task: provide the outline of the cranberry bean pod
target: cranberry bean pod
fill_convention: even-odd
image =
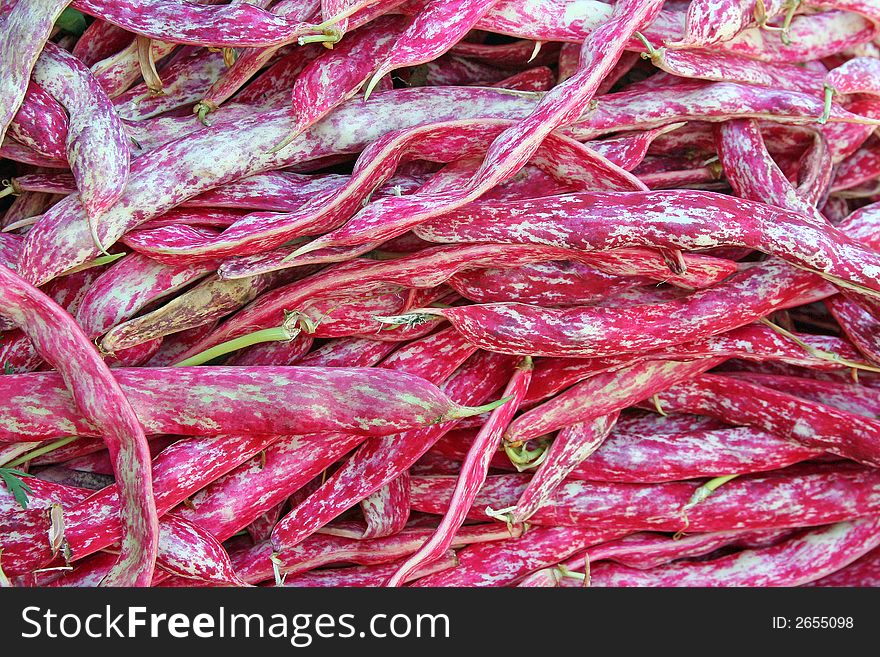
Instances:
[[[262,292],[272,287],[282,279],[276,272],[229,280],[211,276],[152,311],[126,321],[110,329],[101,341],[101,348],[109,352],[127,348],[159,337],[209,324],[247,304]],[[202,266],[195,264],[188,267],[198,270]]]
[[[189,368],[121,368],[114,372],[119,385],[131,402],[135,415],[150,434],[207,435],[248,431],[267,434],[302,433],[325,430],[346,430],[365,435],[384,435],[481,413],[491,409],[466,407],[455,403],[424,379],[404,373],[361,368],[285,367],[193,367]],[[59,375],[51,372],[0,377],[0,382],[11,396],[32,405],[31,409],[5,409],[5,430],[0,431],[3,438],[13,441],[68,435],[101,436],[96,425],[79,412]],[[52,415],[43,414],[42,409],[51,409]],[[307,407],[313,411],[307,414],[302,411]]]
[[[383,76],[396,69],[408,66],[416,66],[430,61],[445,53],[469,31],[497,0],[478,0],[461,6],[437,0],[429,1],[396,40],[390,53],[381,59],[365,89],[365,98],[368,98],[373,88]]]
[[[63,0],[36,0],[32,2],[18,2],[11,6],[9,13],[3,18],[3,29],[0,35],[0,58],[4,63],[5,74],[0,87],[0,143],[2,143],[10,122],[16,114],[26,94],[32,70],[44,46],[50,37],[54,23],[70,2]]]
[[[123,119],[134,121],[144,120],[190,104],[199,99],[207,88],[219,78],[226,70],[222,52],[214,52],[204,49],[191,47],[186,53],[175,59],[162,69],[163,92],[159,95],[144,82],[114,97],[113,103],[119,116]]]
[[[690,531],[699,532],[750,529],[794,528],[843,521],[876,514],[880,499],[880,480],[874,468],[824,468],[816,466],[797,472],[794,467],[776,473],[742,476],[728,482],[684,515],[683,510],[699,484],[679,482],[652,484],[618,484],[569,480],[559,486],[548,501],[530,519],[531,525],[610,527],[628,531]],[[528,477],[523,475],[499,475],[488,478],[469,515],[471,519],[486,520],[485,507],[498,509],[513,506],[526,487]],[[454,477],[412,477],[413,510],[442,514],[449,501]]]
[[[279,567],[281,575],[294,575],[335,563],[352,563],[360,565],[379,565],[395,561],[414,552],[430,536],[431,528],[410,527],[392,536],[374,539],[362,540],[326,534],[313,534],[299,544],[281,552],[278,556],[282,563]],[[272,577],[272,564],[269,558],[273,552],[270,542],[249,546],[239,551],[233,550],[230,555],[234,566],[241,577],[250,583],[264,581]],[[482,543],[495,543],[520,534],[515,527],[512,532],[497,523],[464,526],[460,529],[453,543],[455,548]]]
[[[137,2],[119,2],[107,0],[73,0],[72,5],[84,13],[95,16],[129,31],[161,41],[215,47],[253,47],[277,45],[294,42],[299,37],[312,32],[311,26],[282,16],[275,15],[248,3],[235,3],[231,5],[200,5],[182,0],[141,0]]]
[[[241,53],[227,71],[218,76],[201,96],[194,111],[199,112],[203,106],[206,111],[211,111],[234,94],[268,63],[272,60],[280,48],[273,47],[248,49]],[[272,13],[305,22],[312,18],[319,3],[315,0],[283,0],[271,8]],[[302,45],[293,52],[304,64],[309,61],[301,56]]]
[[[73,56],[51,43],[47,43],[33,68],[33,79],[66,108],[70,116],[67,137],[67,155],[79,192],[79,200],[83,205],[93,235],[97,235],[96,225],[102,215],[120,199],[129,175],[130,158],[129,141],[122,124],[109,98],[86,67]]]
[[[540,465],[514,508],[510,513],[510,521],[515,524],[527,521],[550,495],[575,468],[597,450],[612,431],[620,413],[616,411],[607,415],[569,426],[559,432],[548,449],[546,458]]]
[[[108,585],[147,585],[151,579],[155,564],[158,536],[158,520],[150,476],[149,453],[143,428],[125,394],[84,333],[66,312],[51,299],[3,266],[0,271],[3,293],[0,297],[0,312],[14,321],[34,343],[41,355],[58,370],[59,383],[77,415],[83,414],[99,436],[104,437],[114,463],[114,472],[121,487],[121,513],[124,527],[120,558],[104,582]]]
[[[77,41],[71,52],[77,58],[87,66],[91,66],[128,46],[131,41],[131,34],[124,29],[100,19],[95,19],[86,29]]]
[[[529,529],[520,537],[492,543],[472,545],[458,552],[459,566],[417,580],[413,585],[420,587],[461,586],[475,587],[504,586],[531,572],[555,563],[582,549],[620,536],[620,531],[585,528],[557,527],[549,528],[542,527]]]
[[[233,123],[220,122],[168,143],[136,159],[133,163],[128,183],[119,202],[106,214],[99,228],[99,237],[106,248],[120,236],[140,223],[157,216],[197,194],[246,176],[335,152],[359,150],[389,130],[421,123],[463,118],[465,112],[472,116],[520,115],[535,103],[528,95],[489,89],[469,90],[439,90],[428,97],[411,89],[385,93],[364,107],[360,103],[344,105],[312,130],[308,131],[279,153],[268,152],[294,119],[291,109],[276,110],[256,116],[242,116]],[[41,284],[53,277],[97,255],[80,206],[75,199],[66,199],[46,213],[28,234],[30,243],[22,257],[23,275]],[[181,183],[169,188],[163,183],[170,177]],[[235,152],[236,158],[218,158],[217,154]]]
[[[626,367],[613,372],[594,376],[519,416],[506,431],[505,440],[510,443],[522,443],[559,429],[607,415],[655,395],[679,382],[688,380],[720,363],[720,359],[709,359],[688,362],[670,361],[651,361]]]
[[[686,16],[685,33],[681,40],[670,44],[670,47],[691,48],[703,48],[731,40],[741,32],[755,23],[756,19],[760,23],[765,23],[782,14],[787,5],[781,0],[771,0],[759,3],[752,0],[723,0],[719,2],[711,2],[707,0],[692,0],[688,5]]]
[[[710,476],[719,473],[738,473],[767,471],[781,468],[820,456],[823,451],[750,427],[729,427],[727,428],[666,433],[630,432],[614,431],[592,455],[574,468],[569,476],[574,479],[631,483],[646,483],[674,481]]]
[[[697,563],[681,562],[644,570],[616,564],[604,563],[591,568],[590,586],[691,586],[697,584],[701,586],[798,586],[822,577],[848,565],[880,544],[880,520],[875,516],[837,524],[806,532],[772,547],[740,551],[728,556]]]
[[[405,472],[359,502],[366,526],[362,535],[363,539],[378,538],[395,534],[401,531],[406,525],[409,518],[410,506],[410,484],[408,472]],[[394,572],[388,572],[389,577]]]
[[[382,586],[387,579],[394,574],[401,562],[393,562],[387,565],[369,566],[356,566],[344,568],[316,570],[285,579],[284,587],[375,587]],[[448,550],[442,557],[431,563],[421,567],[408,576],[407,582],[457,566],[458,562],[454,551]]]
[[[464,460],[449,507],[432,535],[386,582],[386,586],[401,586],[420,568],[437,560],[450,548],[456,531],[461,527],[477,493],[486,478],[491,457],[501,441],[502,434],[516,412],[527,391],[533,367],[531,359],[527,357],[520,361],[504,392],[504,397],[511,397],[509,402],[492,413],[475,438]]]
[[[701,375],[686,383],[680,383],[663,394],[659,399],[671,410],[679,409],[711,415],[733,424],[745,424],[788,438],[808,447],[818,447],[838,455],[868,464],[880,464],[880,422],[823,404],[806,401],[795,396],[729,377],[716,375]]]
[[[37,154],[62,161],[68,160],[65,145],[68,133],[69,120],[64,108],[56,99],[41,86],[32,80],[28,84],[26,93],[18,110],[9,126],[9,135],[23,145],[30,148]]]
[[[436,440],[450,429],[448,424],[425,429],[366,443],[310,497],[284,517],[273,530],[272,543],[278,548],[295,545],[348,508],[390,481],[409,468]],[[459,399],[482,399],[500,386],[507,373],[508,358],[478,352],[451,376],[445,387],[451,397]]]
[[[213,269],[210,264],[175,266],[158,263],[138,254],[130,254],[113,264],[90,285],[76,311],[76,320],[89,337],[93,339],[102,335],[109,329],[136,314],[147,305],[169,295],[209,274]]]
[[[838,587],[875,587],[880,585],[880,549],[876,548],[849,565],[833,573],[804,585],[812,587],[816,586],[825,587],[829,586]]]
[[[154,488],[157,513],[162,515],[193,493],[239,465],[277,440],[278,436],[223,436],[177,442],[160,453],[153,463]],[[119,540],[121,534],[119,489],[115,483],[65,511],[65,535],[75,560],[79,559],[111,545]],[[37,546],[37,553],[23,563],[20,572],[27,572],[48,565],[53,556],[42,538],[42,534],[34,533],[27,536],[28,545]]]
[[[547,92],[529,117],[505,130],[493,140],[480,167],[463,187],[425,199],[419,195],[390,200],[385,204],[380,201],[369,206],[343,228],[300,249],[299,253],[331,246],[353,245],[398,236],[413,226],[439,213],[455,209],[478,198],[486,190],[511,177],[524,166],[554,129],[575,122],[594,95],[599,83],[622,52],[625,40],[658,13],[662,2],[631,3],[625,0],[615,4],[612,18],[592,33],[583,44],[579,73]],[[402,212],[399,217],[406,217],[389,226],[381,224],[369,214],[378,212],[387,221],[384,204]]]
[[[552,204],[543,199],[493,204],[480,204],[473,210],[458,210],[417,228],[416,234],[425,239],[448,242],[493,241],[512,243],[535,243],[590,251],[629,246],[649,246],[665,248],[694,249],[722,246],[744,246],[775,255],[803,268],[834,277],[875,291],[879,286],[871,277],[877,256],[872,250],[857,244],[830,225],[819,227],[800,214],[710,192],[677,190],[669,191],[621,193],[580,193],[556,197]],[[795,240],[811,243],[809,252],[796,244]],[[615,231],[608,233],[608,222],[615,222]],[[629,225],[639,224],[638,235]]]
[[[331,50],[324,53],[308,64],[294,82],[291,97],[296,117],[295,122],[287,137],[278,144],[273,146],[272,150],[279,150],[286,146],[308,127],[318,122],[338,105],[355,95],[368,78],[375,61],[383,59],[393,46],[395,39],[405,27],[405,20],[398,16],[382,17],[357,31]]]

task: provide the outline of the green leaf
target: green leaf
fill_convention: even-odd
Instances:
[[[58,28],[68,33],[79,36],[86,30],[87,26],[86,20],[84,15],[78,11],[72,8],[67,8],[61,14],[55,24]]]
[[[3,371],[5,375],[10,375],[15,373],[14,366],[9,362],[5,362]]]
[[[21,507],[27,510],[28,500],[28,495],[33,493],[32,489],[22,480],[22,477],[29,477],[34,476],[18,470],[6,468],[0,468],[0,477]]]

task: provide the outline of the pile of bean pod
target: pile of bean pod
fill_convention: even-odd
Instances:
[[[880,586],[880,134],[880,3],[873,0],[204,0],[0,0],[0,586]]]

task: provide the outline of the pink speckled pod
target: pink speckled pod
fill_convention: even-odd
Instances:
[[[134,1],[84,0],[73,0],[72,4],[76,9],[128,30],[160,41],[217,47],[252,47],[278,45],[295,42],[298,37],[312,32],[309,25],[270,13],[249,3],[235,3],[231,5],[199,5],[181,0],[144,0]]]
[[[458,405],[434,386],[418,376],[378,369],[303,367],[192,367],[188,368],[124,368],[116,370],[115,377],[135,408],[134,413],[150,434],[211,435],[252,431],[265,434],[308,433],[315,431],[349,431],[365,435],[385,435],[477,414],[486,410]],[[0,376],[0,385],[9,386],[9,394],[32,400],[31,410],[1,409],[5,417],[0,435],[12,441],[71,434],[87,436],[101,435],[97,425],[79,411],[59,375],[54,373]],[[307,404],[315,413],[302,412]]]
[[[273,530],[272,543],[278,548],[295,545],[348,508],[406,470],[441,436],[450,429],[449,424],[425,429],[366,443],[310,497],[282,519]],[[507,373],[506,366],[511,360],[494,354],[477,353],[455,372],[445,384],[445,388],[453,398],[481,400],[499,387]]]
[[[705,51],[675,50],[659,48],[649,54],[652,62],[660,69],[678,77],[764,86],[782,90],[790,90],[814,95],[822,84],[822,74],[804,67],[777,61],[773,62],[758,61],[749,57],[732,53]]]
[[[587,421],[571,425],[558,432],[546,454],[546,458],[540,465],[514,508],[510,513],[510,521],[515,524],[525,522],[536,511],[577,465],[592,455],[602,444],[612,431],[619,415],[619,410],[606,415],[601,415]]]
[[[141,60],[145,59],[143,45],[143,39],[136,38],[132,41],[129,36],[130,41],[126,47],[91,65],[90,70],[110,98],[114,98],[128,90],[142,78]],[[149,40],[148,58],[153,60],[154,64],[169,56],[177,48],[177,44],[153,40]]]
[[[123,49],[131,43],[131,34],[120,27],[96,18],[86,29],[77,41],[70,53],[87,66],[91,66]]]
[[[521,537],[508,539],[504,541],[469,546],[458,553],[459,566],[417,580],[413,585],[420,587],[458,586],[479,587],[508,585],[535,570],[554,564],[575,552],[594,544],[608,541],[621,535],[621,531],[584,528],[562,527],[542,528],[529,529]]]
[[[880,544],[880,518],[875,516],[837,524],[808,531],[768,548],[746,550],[726,556],[697,563],[682,562],[644,570],[617,564],[603,563],[591,568],[590,586],[798,586],[839,570],[869,552]]]
[[[279,45],[266,48],[245,49],[228,70],[221,73],[198,99],[196,111],[203,107],[207,110],[214,109],[233,95],[267,64],[279,50]],[[297,21],[305,22],[314,17],[319,4],[319,0],[283,0],[274,5],[270,11],[275,14],[291,18]],[[301,62],[303,66],[321,50],[299,46],[290,54],[292,61]],[[248,94],[254,94],[256,90],[251,89]],[[239,98],[244,102],[248,102],[247,98]],[[265,88],[259,89],[265,93]]]
[[[518,364],[503,393],[510,400],[503,406],[493,411],[474,439],[462,465],[449,507],[432,535],[413,556],[406,560],[386,582],[385,586],[401,586],[420,568],[430,564],[441,557],[451,546],[456,532],[462,525],[477,493],[485,481],[492,455],[497,449],[503,433],[518,409],[527,391],[533,368],[531,358],[524,358]]]
[[[846,335],[860,352],[870,361],[876,363],[880,362],[880,343],[878,343],[878,332],[880,328],[877,321],[868,309],[859,304],[857,299],[852,299],[842,295],[837,295],[826,300],[826,305]]]
[[[156,564],[171,575],[229,586],[241,586],[246,584],[235,573],[227,552],[214,536],[192,523],[174,514],[164,514],[160,523],[160,549]]]
[[[880,549],[876,548],[849,565],[831,574],[809,583],[804,586],[831,587],[877,587],[880,583]]]
[[[880,64],[876,59],[865,57],[856,57],[829,71],[825,77],[824,84],[839,94],[861,93],[875,95],[880,95],[880,88],[877,81],[880,74]]]
[[[771,0],[760,3],[750,0],[692,0],[687,7],[685,34],[680,41],[668,45],[672,47],[685,48],[703,48],[731,40],[746,28],[756,23],[762,24],[773,19],[785,11],[787,5],[781,0]]]
[[[574,479],[628,483],[644,483],[674,481],[710,476],[722,472],[757,472],[774,470],[817,457],[823,452],[820,448],[809,447],[749,426],[716,429],[663,433],[649,432],[613,432],[593,454],[574,468],[569,476]]]
[[[669,408],[711,415],[729,423],[753,426],[810,447],[817,447],[850,459],[873,465],[880,463],[880,422],[819,403],[812,403],[789,394],[728,377],[716,375],[703,375],[669,389],[660,396],[661,404],[668,404]]]
[[[420,227],[415,232],[422,238],[437,242],[485,242],[532,243],[587,250],[597,250],[633,246],[697,249],[718,246],[747,246],[784,259],[803,268],[861,285],[872,290],[880,289],[872,274],[877,257],[875,252],[858,244],[829,224],[819,226],[798,214],[710,192],[678,190],[640,193],[588,193],[559,196],[550,201],[543,199],[494,204],[487,203],[449,213],[442,218]],[[611,233],[595,226],[604,220],[614,222],[617,228]],[[809,253],[798,248],[796,240],[812,244]],[[626,229],[628,221],[639,225],[639,231]]]
[[[162,515],[193,493],[253,456],[276,440],[278,436],[225,436],[176,442],[157,456],[152,470],[157,514]],[[111,545],[119,539],[121,527],[118,516],[120,504],[118,486],[114,484],[92,495],[75,506],[65,510],[65,535],[75,560]],[[44,566],[52,560],[52,554],[40,539],[41,535],[31,534],[27,543],[37,547],[36,556],[32,554],[28,563],[22,566],[24,572]]]
[[[246,304],[262,292],[286,279],[283,275],[269,273],[251,277],[228,280],[212,276],[183,292],[154,310],[131,319],[111,328],[101,341],[101,348],[108,352],[129,348],[135,345],[167,335],[209,324]],[[194,343],[189,351],[207,337],[207,333]],[[308,274],[308,267],[297,273]],[[188,266],[198,270],[199,264]]]
[[[383,586],[385,581],[398,569],[402,562],[394,562],[384,565],[323,569],[305,573],[284,579],[284,587],[374,587]],[[413,571],[407,578],[408,582],[457,566],[458,562],[454,551],[448,550],[440,558]]]
[[[574,252],[540,246],[512,247],[486,244],[467,247],[459,246],[453,249],[441,247],[424,250],[407,257],[387,261],[355,260],[337,265],[300,280],[267,292],[222,325],[220,329],[192,349],[192,355],[212,346],[256,329],[279,325],[284,317],[284,310],[299,310],[310,299],[338,296],[336,291],[343,285],[351,286],[355,290],[370,290],[380,283],[403,285],[418,288],[430,288],[440,284],[460,270],[487,264],[511,266],[525,262],[555,259],[574,256]]]
[[[555,81],[555,77],[552,70],[547,67],[542,66],[540,67],[531,68],[503,79],[490,85],[494,87],[515,90],[537,92],[545,92],[552,88]]]
[[[597,418],[622,409],[648,398],[682,381],[688,380],[720,363],[720,359],[709,358],[690,362],[668,361],[651,361],[626,367],[606,374],[598,374],[570,388],[518,417],[506,431],[505,441],[515,443],[524,442],[562,428]]]
[[[463,4],[452,4],[438,0],[429,0],[406,29],[397,39],[391,52],[380,60],[364,92],[367,98],[374,86],[382,77],[396,69],[408,66],[416,66],[433,60],[446,52],[469,31],[497,0],[480,0]]]
[[[13,320],[35,344],[39,353],[58,370],[59,389],[66,395],[74,413],[83,416],[105,440],[114,462],[114,472],[121,488],[121,513],[124,529],[119,560],[103,582],[107,585],[148,585],[154,571],[158,537],[158,520],[150,477],[149,454],[144,431],[124,393],[88,338],[66,312],[46,295],[31,286],[6,267],[0,269],[0,313]],[[43,407],[37,405],[34,409],[42,413]],[[7,425],[14,431],[17,423]]]
[[[36,0],[32,2],[18,2],[13,4],[8,14],[3,19],[3,28],[0,32],[0,61],[4,61],[4,75],[0,84],[0,143],[2,143],[10,123],[19,110],[28,88],[31,72],[50,36],[54,23],[70,2],[66,0]]]
[[[90,338],[95,339],[121,322],[132,317],[149,304],[171,294],[209,274],[213,269],[210,263],[179,266],[163,265],[138,254],[131,254],[114,263],[92,283],[76,310],[76,320]]]
[[[305,67],[294,83],[291,93],[291,97],[296,118],[288,136],[280,143],[274,146],[272,150],[281,149],[295,139],[303,130],[319,121],[336,107],[356,94],[368,77],[374,62],[384,57],[394,44],[394,40],[404,27],[406,21],[398,16],[387,16],[378,19],[350,35],[331,50],[323,53]]]
[[[558,487],[544,505],[530,519],[530,524],[537,526],[584,526],[632,531],[726,531],[736,529],[794,528],[843,521],[876,514],[880,501],[880,479],[875,468],[834,466],[793,466],[775,473],[741,476],[716,489],[712,495],[685,512],[684,508],[699,486],[699,482],[676,482],[652,484],[611,483],[568,480]],[[491,475],[479,494],[469,515],[471,519],[487,520],[486,507],[501,509],[514,505],[527,486],[528,475]],[[455,477],[412,477],[413,510],[442,514],[448,504]]]
[[[69,121],[63,106],[41,86],[31,80],[18,111],[9,126],[9,135],[23,145],[32,149],[37,154],[55,159],[67,160],[65,145],[67,138]]]
[[[412,526],[392,536],[363,540],[327,534],[313,534],[299,544],[283,551],[278,556],[281,562],[279,570],[282,575],[295,575],[335,563],[345,562],[363,565],[379,565],[395,561],[414,552],[430,534],[431,528]],[[237,572],[246,582],[257,583],[271,579],[273,574],[272,564],[268,557],[272,555],[272,543],[267,542],[255,545],[247,545],[238,550],[232,550],[230,555]],[[463,526],[458,532],[453,543],[456,548],[471,544],[494,543],[511,537],[511,532],[501,525],[495,523]],[[520,534],[514,528],[514,535]]]
[[[137,85],[113,98],[113,103],[119,116],[123,119],[137,121],[149,118],[190,104],[199,99],[206,89],[226,71],[222,53],[210,51],[206,49],[192,47],[181,56],[176,58],[163,68],[161,74],[163,85],[161,94],[157,94],[144,83]]]
[[[409,519],[410,505],[410,486],[408,470],[359,502],[361,510],[364,517],[365,527],[361,536],[365,539],[389,536],[400,532],[406,525]]]
[[[67,109],[70,116],[66,142],[67,155],[79,192],[78,199],[85,211],[93,237],[97,235],[97,224],[108,209],[120,199],[129,176],[130,156],[129,141],[119,117],[106,94],[86,67],[74,57],[52,43],[47,43],[33,69],[33,79]]]
[[[366,105],[359,103],[346,103],[314,129],[306,132],[277,154],[268,152],[289,129],[293,117],[292,110],[285,109],[254,115],[251,108],[232,122],[219,121],[224,108],[217,112],[218,121],[209,127],[202,126],[194,116],[185,121],[198,127],[133,160],[128,183],[119,202],[107,213],[98,228],[99,238],[107,248],[127,231],[203,192],[246,176],[335,153],[357,151],[389,130],[432,122],[465,118],[522,115],[535,104],[531,95],[488,89],[440,89],[426,95],[422,89],[407,89],[383,93]],[[67,198],[51,209],[31,230],[28,238],[31,243],[22,256],[23,275],[41,283],[97,255],[82,209],[76,198]],[[178,183],[169,187],[164,183],[171,177]]]

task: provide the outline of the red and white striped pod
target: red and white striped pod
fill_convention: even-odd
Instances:
[[[290,587],[381,587],[388,578],[394,574],[401,562],[392,563],[373,566],[356,566],[316,570],[285,578],[283,586]],[[457,566],[458,562],[454,550],[448,550],[441,558],[417,569],[408,577],[407,582]]]
[[[712,415],[731,424],[749,425],[813,448],[818,448],[863,463],[874,465],[880,464],[880,421],[820,403],[813,402],[739,378],[705,374],[671,388],[660,395],[660,403],[673,412],[681,410]]]
[[[163,85],[160,95],[150,89],[146,83],[139,84],[113,98],[113,104],[118,115],[123,119],[131,121],[138,121],[150,118],[172,110],[187,106],[201,98],[202,94],[225,72],[226,68],[222,52],[213,52],[204,48],[188,47],[181,55],[162,68],[161,77]]]
[[[591,567],[590,586],[798,586],[834,572],[854,561],[880,544],[880,518],[874,516],[841,523],[807,531],[772,547],[746,550],[710,560],[699,562],[679,562],[644,570],[611,563],[601,563]]]
[[[608,483],[568,480],[558,487],[551,498],[530,518],[530,525],[607,527],[630,531],[689,531],[700,532],[750,529],[794,528],[842,521],[876,514],[880,503],[880,478],[874,468],[847,467],[836,463],[823,466],[814,465],[794,466],[779,472],[738,477],[715,490],[711,496],[685,512],[685,507],[699,486],[700,482],[675,482],[654,484]],[[486,507],[501,509],[514,505],[527,485],[528,476],[511,474],[490,476],[477,498],[469,515],[470,520],[487,520]],[[455,477],[412,477],[412,510],[441,514],[448,505]]]
[[[108,247],[123,234],[143,222],[159,215],[188,199],[210,189],[245,176],[342,151],[357,151],[389,130],[422,123],[473,117],[522,115],[534,105],[534,99],[528,95],[484,89],[440,89],[426,96],[421,89],[397,90],[382,94],[366,105],[359,103],[344,104],[312,130],[307,131],[280,152],[270,153],[295,118],[291,108],[276,110],[255,116],[250,108],[233,122],[221,121],[221,110],[214,125],[205,128],[193,117],[187,121],[198,126],[197,130],[146,153],[133,162],[129,180],[120,202],[105,215],[98,232],[102,243]],[[76,199],[67,199],[57,205],[33,227],[28,237],[32,243],[22,256],[23,274],[41,283],[95,256],[98,252],[85,225],[85,218]],[[235,157],[224,158],[217,155],[234,153]],[[51,253],[41,251],[51,243]],[[166,185],[170,179],[180,184]]]
[[[103,583],[110,585],[148,585],[154,570],[157,546],[158,520],[150,475],[149,454],[144,431],[124,393],[88,338],[67,312],[48,297],[5,267],[0,267],[0,314],[10,318],[34,343],[39,354],[58,370],[57,380],[74,413],[83,417],[106,442],[114,463],[114,472],[120,485],[122,518],[124,528],[119,560]],[[14,421],[9,427],[14,432],[17,425]],[[35,411],[44,412],[38,405]]]
[[[112,103],[97,81],[80,61],[66,51],[52,43],[47,43],[33,68],[32,78],[68,110],[69,120],[66,141],[67,157],[79,191],[78,199],[83,207],[93,234],[100,219],[121,197],[129,175],[130,159],[129,139]]]
[[[261,451],[276,440],[278,436],[220,436],[178,442],[162,451],[154,461],[152,470],[157,514],[162,515],[192,494]],[[117,485],[113,484],[87,498],[80,503],[65,510],[65,536],[75,560],[109,546],[119,540],[121,531],[119,516],[120,504]],[[19,572],[28,572],[45,566],[52,561],[52,553],[42,539],[42,533],[31,533],[26,536],[30,551]],[[12,558],[15,553],[10,549],[6,556]]]
[[[270,273],[252,277],[229,280],[220,278],[214,275],[176,296],[154,310],[121,323],[110,329],[101,341],[101,348],[109,352],[127,348],[163,336],[211,324],[222,317],[245,305],[262,292],[272,287],[283,279],[283,275]],[[195,264],[187,266],[198,271],[201,265]]]
[[[55,21],[70,2],[63,0],[36,0],[32,2],[18,2],[10,5],[9,12],[4,18],[3,30],[0,34],[0,58],[4,63],[5,74],[0,89],[0,143],[2,143],[10,123],[20,108],[28,88],[31,72],[42,50],[50,37]]]
[[[752,427],[726,427],[726,428],[663,433],[614,431],[591,456],[577,465],[569,474],[570,479],[627,483],[644,483],[674,481],[710,476],[720,473],[750,473],[780,469],[799,462],[816,458],[823,453],[821,449],[804,446],[793,441]]]
[[[410,507],[410,486],[408,470],[360,501],[360,507],[365,523],[365,527],[362,537],[366,539],[388,536],[398,533],[405,527],[409,519]]]
[[[111,328],[135,315],[146,306],[174,293],[209,274],[213,269],[211,263],[177,266],[162,264],[138,254],[129,254],[113,264],[90,285],[76,311],[77,322],[91,339],[99,337]]]
[[[160,41],[215,47],[253,47],[277,45],[294,42],[298,37],[311,32],[310,25],[273,14],[249,3],[238,3],[231,5],[199,5],[181,0],[164,1],[144,0],[136,4],[112,2],[108,0],[73,0],[72,6],[85,13],[94,16],[132,32]]]
[[[414,552],[430,535],[431,527],[409,527],[394,535],[381,538],[364,540],[327,534],[313,534],[302,542],[279,553],[279,574],[292,576],[334,563],[352,563],[360,565],[379,565],[395,561]],[[230,550],[231,559],[237,573],[248,583],[257,583],[273,578],[273,566],[269,558],[274,553],[270,542],[254,545],[248,544],[239,549]],[[511,532],[497,523],[464,526],[459,531],[452,545],[456,548],[479,543],[495,543],[511,537]]]
[[[63,106],[41,86],[31,80],[17,112],[9,125],[9,136],[38,154],[63,161],[67,160],[66,144],[68,132],[69,120]]]
[[[425,587],[467,586],[472,587],[507,586],[521,577],[541,568],[554,564],[576,552],[592,545],[616,538],[623,533],[617,530],[565,527],[539,527],[529,529],[520,537],[497,542],[469,546],[458,552],[459,566],[417,580],[412,586]]]
[[[347,431],[364,435],[385,435],[478,414],[488,409],[460,406],[427,380],[407,373],[368,368],[314,367],[220,367],[120,368],[113,372],[120,388],[130,401],[134,416],[150,434],[207,435],[250,432],[272,435],[311,433],[315,431]],[[90,436],[101,435],[103,427],[78,408],[58,372],[0,376],[0,385],[10,395],[21,400],[22,407],[0,409],[3,439],[16,442],[70,435]]]
[[[272,543],[279,548],[295,545],[344,511],[406,470],[438,439],[453,427],[445,424],[365,443],[318,490],[281,520],[273,531]],[[447,380],[444,387],[452,398],[481,400],[499,387],[506,378],[511,359],[478,351]]]
[[[722,0],[713,2],[709,0],[692,0],[688,5],[686,16],[685,32],[681,40],[670,44],[669,47],[690,48],[704,48],[729,41],[751,26],[772,20],[787,10],[783,0],[771,0],[760,3],[750,0]]]
[[[401,586],[419,569],[437,560],[451,547],[455,534],[465,521],[469,508],[486,478],[491,458],[501,441],[502,435],[517,411],[528,389],[533,367],[531,359],[527,357],[519,362],[502,395],[509,400],[505,405],[494,410],[475,437],[462,464],[458,479],[447,511],[429,539],[388,578],[386,586]]]

